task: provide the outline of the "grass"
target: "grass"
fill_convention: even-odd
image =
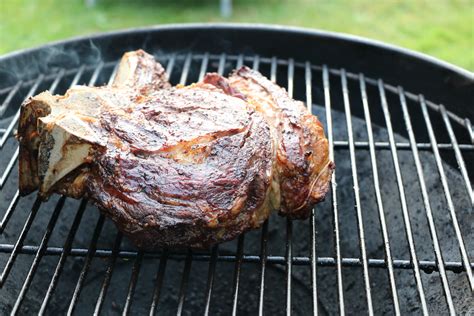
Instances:
[[[67,38],[73,36],[123,28],[169,23],[190,22],[245,22],[268,23],[301,26],[354,34],[376,39],[426,53],[470,70],[474,71],[474,1],[435,0],[431,1],[415,0],[402,2],[387,0],[380,1],[362,0],[345,1],[339,0],[326,1],[304,0],[233,0],[234,12],[230,19],[220,18],[218,0],[97,0],[98,4],[92,8],[87,8],[82,0],[0,0],[0,54],[26,47],[31,47],[55,40]]]

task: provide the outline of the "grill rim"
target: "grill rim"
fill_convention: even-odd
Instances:
[[[454,64],[426,54],[397,45],[391,44],[378,40],[356,35],[340,32],[329,31],[325,30],[275,24],[247,23],[174,23],[170,24],[145,26],[143,27],[127,28],[111,31],[94,33],[76,36],[51,42],[33,47],[17,50],[6,54],[0,55],[0,63],[4,62],[11,58],[17,58],[21,55],[36,52],[46,48],[50,48],[60,45],[73,44],[80,41],[89,40],[98,40],[109,37],[127,35],[131,35],[144,32],[157,31],[194,31],[199,29],[246,30],[275,31],[292,34],[307,35],[346,41],[367,46],[382,48],[390,51],[419,59],[436,66],[445,68],[462,76],[467,80],[474,80],[474,73]]]

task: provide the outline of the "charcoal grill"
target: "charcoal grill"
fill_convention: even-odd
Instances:
[[[148,314],[317,314],[461,314],[473,312],[474,223],[472,182],[474,159],[473,103],[474,82],[472,73],[424,55],[360,38],[324,32],[276,26],[193,24],[137,29],[78,38],[0,57],[0,268],[0,314],[27,314]],[[337,166],[332,182],[332,190],[323,203],[317,205],[308,221],[289,221],[274,215],[258,230],[247,233],[236,240],[216,246],[208,251],[164,249],[158,252],[139,252],[87,201],[54,196],[47,202],[40,202],[34,195],[19,197],[17,171],[18,145],[13,136],[19,116],[19,106],[24,99],[46,89],[61,94],[74,84],[105,85],[113,78],[118,60],[124,52],[139,48],[152,53],[165,66],[173,84],[194,82],[211,70],[224,74],[243,64],[255,68],[288,90],[289,94],[307,103],[309,109],[323,121],[330,144],[331,155]]]

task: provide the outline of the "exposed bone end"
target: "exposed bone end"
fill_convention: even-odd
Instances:
[[[115,78],[113,82],[113,86],[118,87],[133,87],[143,89],[144,87],[144,92],[170,86],[166,73],[162,66],[158,63],[157,63],[152,55],[148,54],[142,50],[138,50],[131,52],[125,53],[122,58]]]
[[[92,147],[84,138],[80,138],[69,132],[60,124],[64,122],[60,122],[53,125],[50,131],[43,130],[41,137],[41,142],[39,147],[38,166],[38,173],[41,184],[39,188],[40,194],[46,194],[56,182],[78,167],[90,160],[89,153]]]
[[[86,87],[78,87],[73,89],[75,93],[63,96],[54,96],[47,92],[41,94],[27,101],[22,107],[18,137],[20,144],[20,194],[27,194],[39,188],[40,196],[46,198],[54,185],[72,171],[90,160],[90,152],[93,145],[103,145],[99,137],[91,126],[97,122],[98,104],[97,99],[90,93]]]
[[[30,98],[23,103],[21,109],[18,132],[17,137],[20,144],[19,157],[19,188],[20,194],[25,195],[30,193],[38,188],[40,184],[40,180],[38,176],[38,150],[40,142],[37,126],[38,118],[49,115],[51,112],[52,95],[47,91],[46,91],[33,98]]]

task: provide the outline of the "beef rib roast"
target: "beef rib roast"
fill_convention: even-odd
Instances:
[[[328,142],[317,116],[311,115],[302,102],[293,100],[286,91],[257,72],[245,67],[236,70],[227,78],[214,73],[207,74],[202,81],[188,86],[171,87],[163,67],[143,50],[124,54],[112,85],[99,87],[74,86],[63,95],[53,95],[46,91],[27,100],[22,106],[17,138],[20,144],[19,172],[20,176],[20,194],[25,195],[37,190],[41,199],[57,193],[76,198],[86,197],[93,201],[140,249],[151,250],[163,247],[207,247],[215,243],[229,240],[248,230],[261,226],[273,210],[292,219],[307,219],[314,204],[322,200],[327,192],[334,164],[329,160]]]

